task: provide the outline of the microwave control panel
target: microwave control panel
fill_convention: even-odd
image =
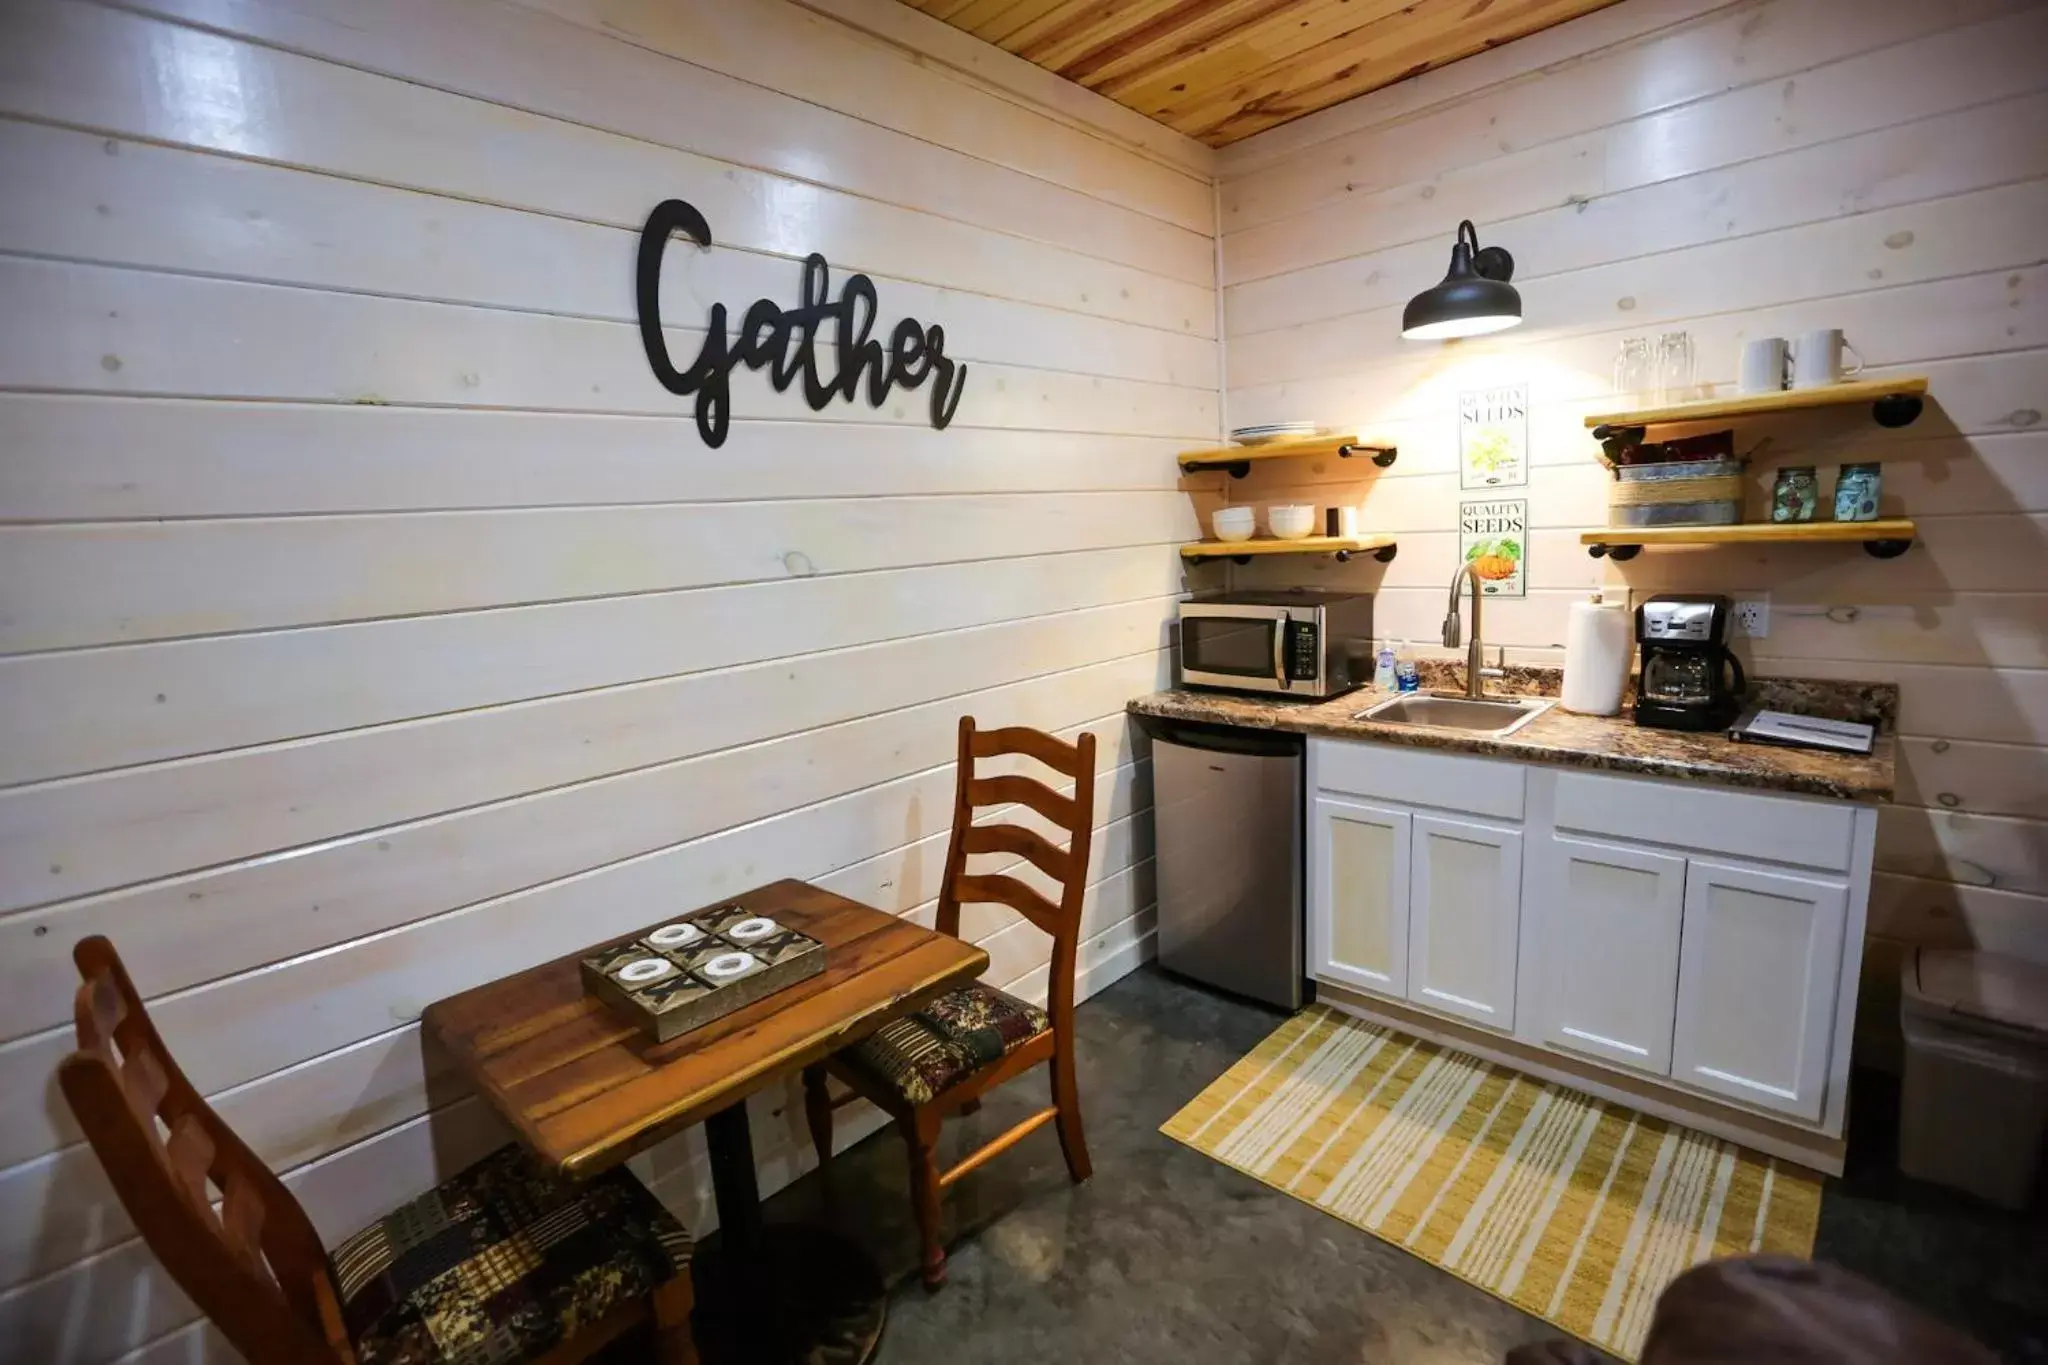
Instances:
[[[1317,626],[1312,622],[1287,621],[1284,628],[1286,632],[1285,657],[1286,680],[1314,682],[1317,678],[1320,664]]]

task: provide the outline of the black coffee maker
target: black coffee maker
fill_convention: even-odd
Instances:
[[[1727,727],[1740,712],[1747,682],[1739,662],[1727,646],[1733,615],[1733,603],[1723,595],[1663,594],[1646,599],[1637,609],[1636,634],[1641,659],[1634,711],[1636,724],[1677,730],[1704,731]]]

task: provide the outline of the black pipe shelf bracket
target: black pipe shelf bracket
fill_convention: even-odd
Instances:
[[[1911,539],[1880,538],[1860,542],[1865,552],[1873,558],[1884,560],[1896,558],[1907,552],[1915,542]],[[1637,544],[1603,542],[1589,545],[1588,556],[1598,559],[1604,557],[1616,562],[1626,562],[1636,557],[1644,547]]]
[[[1382,469],[1391,467],[1396,461],[1399,447],[1388,445],[1347,444],[1339,445],[1336,452],[1340,458],[1349,458],[1355,455],[1365,454],[1369,455],[1374,465]]]
[[[1378,562],[1385,563],[1391,562],[1398,552],[1398,544],[1389,544],[1369,551]],[[1341,563],[1349,561],[1356,552],[1348,549],[1334,551],[1334,558]]]
[[[1736,524],[1721,526],[1677,526],[1585,532],[1580,537],[1590,556],[1625,563],[1647,547],[1794,544],[1856,544],[1875,559],[1893,559],[1905,553],[1917,539],[1917,526],[1911,519],[1899,517],[1860,522],[1817,521],[1813,522]]]
[[[1184,546],[1181,551],[1184,561],[1191,565],[1227,559],[1236,564],[1247,564],[1254,558],[1280,554],[1294,556],[1328,554],[1339,562],[1349,562],[1354,556],[1368,554],[1381,563],[1391,562],[1399,551],[1397,542],[1382,536],[1369,537],[1318,537],[1295,541],[1260,540],[1251,542],[1204,541]]]
[[[1248,475],[1250,468],[1250,462],[1246,460],[1190,461],[1181,465],[1183,473],[1196,473],[1216,471],[1226,471],[1233,479],[1242,479]]]
[[[1398,447],[1344,443],[1334,448],[1339,458],[1347,459],[1357,455],[1369,455],[1373,464],[1382,469],[1392,467],[1398,455]],[[1222,459],[1186,462],[1181,467],[1184,473],[1224,471],[1233,479],[1241,479],[1249,475],[1251,464],[1250,459]]]
[[[1393,466],[1399,452],[1393,444],[1362,442],[1351,434],[1333,434],[1248,446],[1228,446],[1183,452],[1178,458],[1179,468],[1185,474],[1220,471],[1235,479],[1247,477],[1254,463],[1280,459],[1316,458],[1334,453],[1340,460],[1365,455],[1380,469]]]
[[[1926,376],[1896,375],[1842,380],[1835,383],[1666,404],[1623,411],[1588,415],[1584,420],[1597,439],[1623,438],[1626,443],[1640,443],[1644,427],[1739,419],[1811,409],[1866,405],[1875,423],[1890,429],[1909,425],[1922,415],[1929,386]]]

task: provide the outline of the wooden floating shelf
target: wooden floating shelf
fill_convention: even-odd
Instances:
[[[1586,427],[1628,428],[1759,415],[1870,402],[1875,420],[1884,427],[1907,426],[1920,415],[1929,381],[1923,376],[1898,376],[1886,378],[1859,379],[1830,385],[1716,399],[1595,415],[1584,418]]]
[[[1184,559],[1197,563],[1213,559],[1228,558],[1243,564],[1255,556],[1280,555],[1332,554],[1341,562],[1358,553],[1371,553],[1381,562],[1391,561],[1397,553],[1396,539],[1389,535],[1350,537],[1313,536],[1295,539],[1259,538],[1236,542],[1208,540],[1182,545],[1180,552]]]
[[[1246,477],[1252,463],[1278,459],[1304,458],[1333,454],[1340,458],[1362,455],[1369,456],[1377,467],[1386,468],[1394,463],[1398,452],[1395,446],[1360,443],[1357,435],[1324,435],[1296,440],[1277,441],[1255,445],[1236,445],[1187,451],[1177,456],[1183,473],[1226,470],[1235,478]]]
[[[1581,540],[1591,555],[1625,562],[1646,547],[1700,545],[1799,543],[1859,543],[1875,558],[1894,558],[1910,547],[1918,531],[1914,522],[1906,518],[1890,518],[1858,522],[1819,521],[1798,523],[1756,523],[1712,526],[1620,527],[1582,533]]]

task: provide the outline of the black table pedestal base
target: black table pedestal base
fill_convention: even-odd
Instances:
[[[875,1263],[855,1246],[820,1226],[762,1224],[747,1112],[742,1101],[709,1117],[704,1123],[721,1230],[700,1245],[692,1268],[696,1302],[692,1330],[704,1365],[863,1365],[873,1356],[887,1318],[887,1288]]]
[[[874,1262],[850,1243],[819,1226],[768,1224],[754,1231],[753,1253],[744,1264],[734,1264],[719,1233],[700,1244],[693,1270],[697,1296],[692,1328],[704,1365],[863,1365],[873,1357],[887,1319],[887,1289]]]

